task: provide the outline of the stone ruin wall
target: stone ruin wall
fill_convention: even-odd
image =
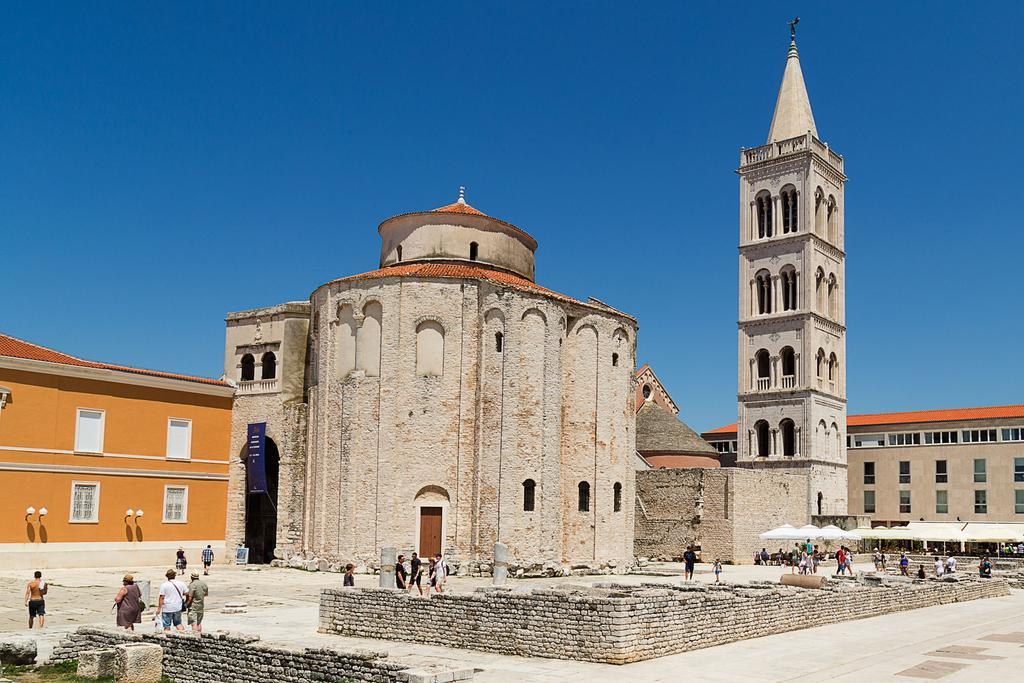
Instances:
[[[774,471],[737,468],[694,468],[638,471],[636,476],[635,553],[638,557],[661,558],[680,558],[687,545],[700,545],[702,561],[712,562],[717,558],[724,562],[751,563],[754,552],[766,545],[757,536],[765,530],[787,523],[799,526],[806,523],[806,476]]]
[[[969,579],[959,581],[855,580],[831,581],[822,589],[806,589],[763,582],[749,585],[687,585],[645,584],[641,586],[604,584],[594,587],[566,586],[522,592],[485,587],[472,594],[444,594],[425,599],[388,589],[328,589],[321,592],[319,631],[338,635],[437,644],[438,633],[443,633],[446,646],[515,655],[622,664],[808,627],[955,602],[1009,595],[1008,583],[999,579]],[[431,624],[428,629],[409,629],[408,623]]]
[[[360,649],[339,650],[322,648],[291,649],[260,643],[259,636],[221,633],[183,634],[142,634],[109,627],[86,627],[71,633],[55,647],[51,660],[55,663],[76,660],[85,651],[108,649],[120,645],[135,643],[157,644],[163,648],[163,674],[175,683],[249,683],[256,680],[280,683],[306,683],[310,681],[363,681],[377,683],[443,683],[473,679],[473,669],[434,666],[420,669],[388,661],[386,652]]]

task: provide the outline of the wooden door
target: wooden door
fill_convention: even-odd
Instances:
[[[420,507],[420,521],[419,554],[425,559],[430,558],[441,552],[442,512],[442,507]]]

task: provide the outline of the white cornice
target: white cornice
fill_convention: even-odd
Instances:
[[[208,384],[178,379],[100,368],[76,366],[4,356],[0,360],[0,369],[6,369],[103,381],[168,390],[208,395],[229,397],[234,395],[235,389],[229,386]]]

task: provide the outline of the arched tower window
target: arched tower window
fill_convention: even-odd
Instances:
[[[498,331],[495,335],[495,348],[496,352],[501,353],[503,350],[503,333]]]
[[[822,188],[818,187],[815,191],[815,219],[814,232],[821,237],[825,237],[825,229],[827,209],[825,197]]]
[[[830,195],[828,198],[827,211],[828,240],[834,244],[838,242],[838,209],[836,201],[834,197]]]
[[[261,379],[267,380],[276,378],[276,357],[274,353],[269,351],[264,353],[261,359]]]
[[[578,511],[583,512],[589,511],[590,507],[590,486],[588,482],[583,481],[578,484]]]
[[[780,429],[782,436],[783,455],[792,456],[796,454],[795,424],[793,420],[786,418],[780,422]]]
[[[797,229],[798,206],[797,201],[798,194],[796,188],[791,185],[783,188],[780,194],[780,201],[782,205],[783,231],[784,234],[795,233]]]
[[[820,266],[816,271],[815,278],[816,307],[818,313],[824,314],[826,310],[826,288],[825,275],[823,270]]]
[[[780,352],[782,371],[782,388],[787,389],[794,388],[796,384],[795,377],[795,371],[796,367],[795,358],[795,353],[792,347],[786,346]]]
[[[613,512],[621,512],[622,496],[622,483],[616,482],[613,487]]]
[[[830,273],[828,277],[827,286],[827,305],[828,315],[834,319],[837,319],[837,298],[838,283],[834,273]]]
[[[523,510],[526,511],[531,512],[535,510],[535,481],[532,479],[526,479],[523,483]]]
[[[773,295],[771,274],[766,270],[758,272],[755,277],[756,299],[756,314],[768,314],[772,312],[772,303]]]
[[[756,196],[755,203],[755,208],[758,226],[757,231],[758,238],[772,237],[772,199],[769,192],[763,191]]]
[[[756,442],[755,447],[755,454],[760,457],[767,457],[769,454],[769,445],[770,431],[768,423],[764,420],[760,420],[755,423],[754,428]]]
[[[828,378],[830,382],[835,382],[837,377],[838,371],[838,362],[836,354],[832,353],[829,357],[828,364]]]
[[[443,327],[437,322],[430,319],[419,324],[416,329],[416,371],[418,376],[443,376],[444,334]]]
[[[252,381],[255,377],[255,360],[253,355],[246,353],[241,360],[241,372],[240,381]]]
[[[798,274],[794,267],[790,266],[785,266],[780,273],[780,282],[782,298],[782,306],[784,311],[796,310],[797,306],[797,284]]]
[[[761,349],[755,355],[755,361],[757,377],[756,389],[760,390],[766,390],[770,389],[770,357],[767,350]]]
[[[820,379],[824,378],[827,364],[825,352],[822,348],[819,348],[816,355],[816,376]]]
[[[478,242],[470,242],[470,250],[469,257],[471,261],[476,261],[478,258]]]

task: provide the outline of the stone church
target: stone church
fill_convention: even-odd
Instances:
[[[396,215],[381,223],[379,269],[323,283],[306,300],[227,315],[224,375],[238,384],[233,412],[232,448],[237,457],[230,472],[227,547],[247,546],[251,562],[313,557],[333,563],[373,563],[383,547],[489,562],[495,541],[506,543],[513,562],[627,566],[633,558],[636,320],[594,299],[581,302],[535,283],[536,240],[520,228],[471,207],[461,191],[457,202],[437,209]],[[246,454],[254,427],[260,436],[267,491],[249,494]]]

